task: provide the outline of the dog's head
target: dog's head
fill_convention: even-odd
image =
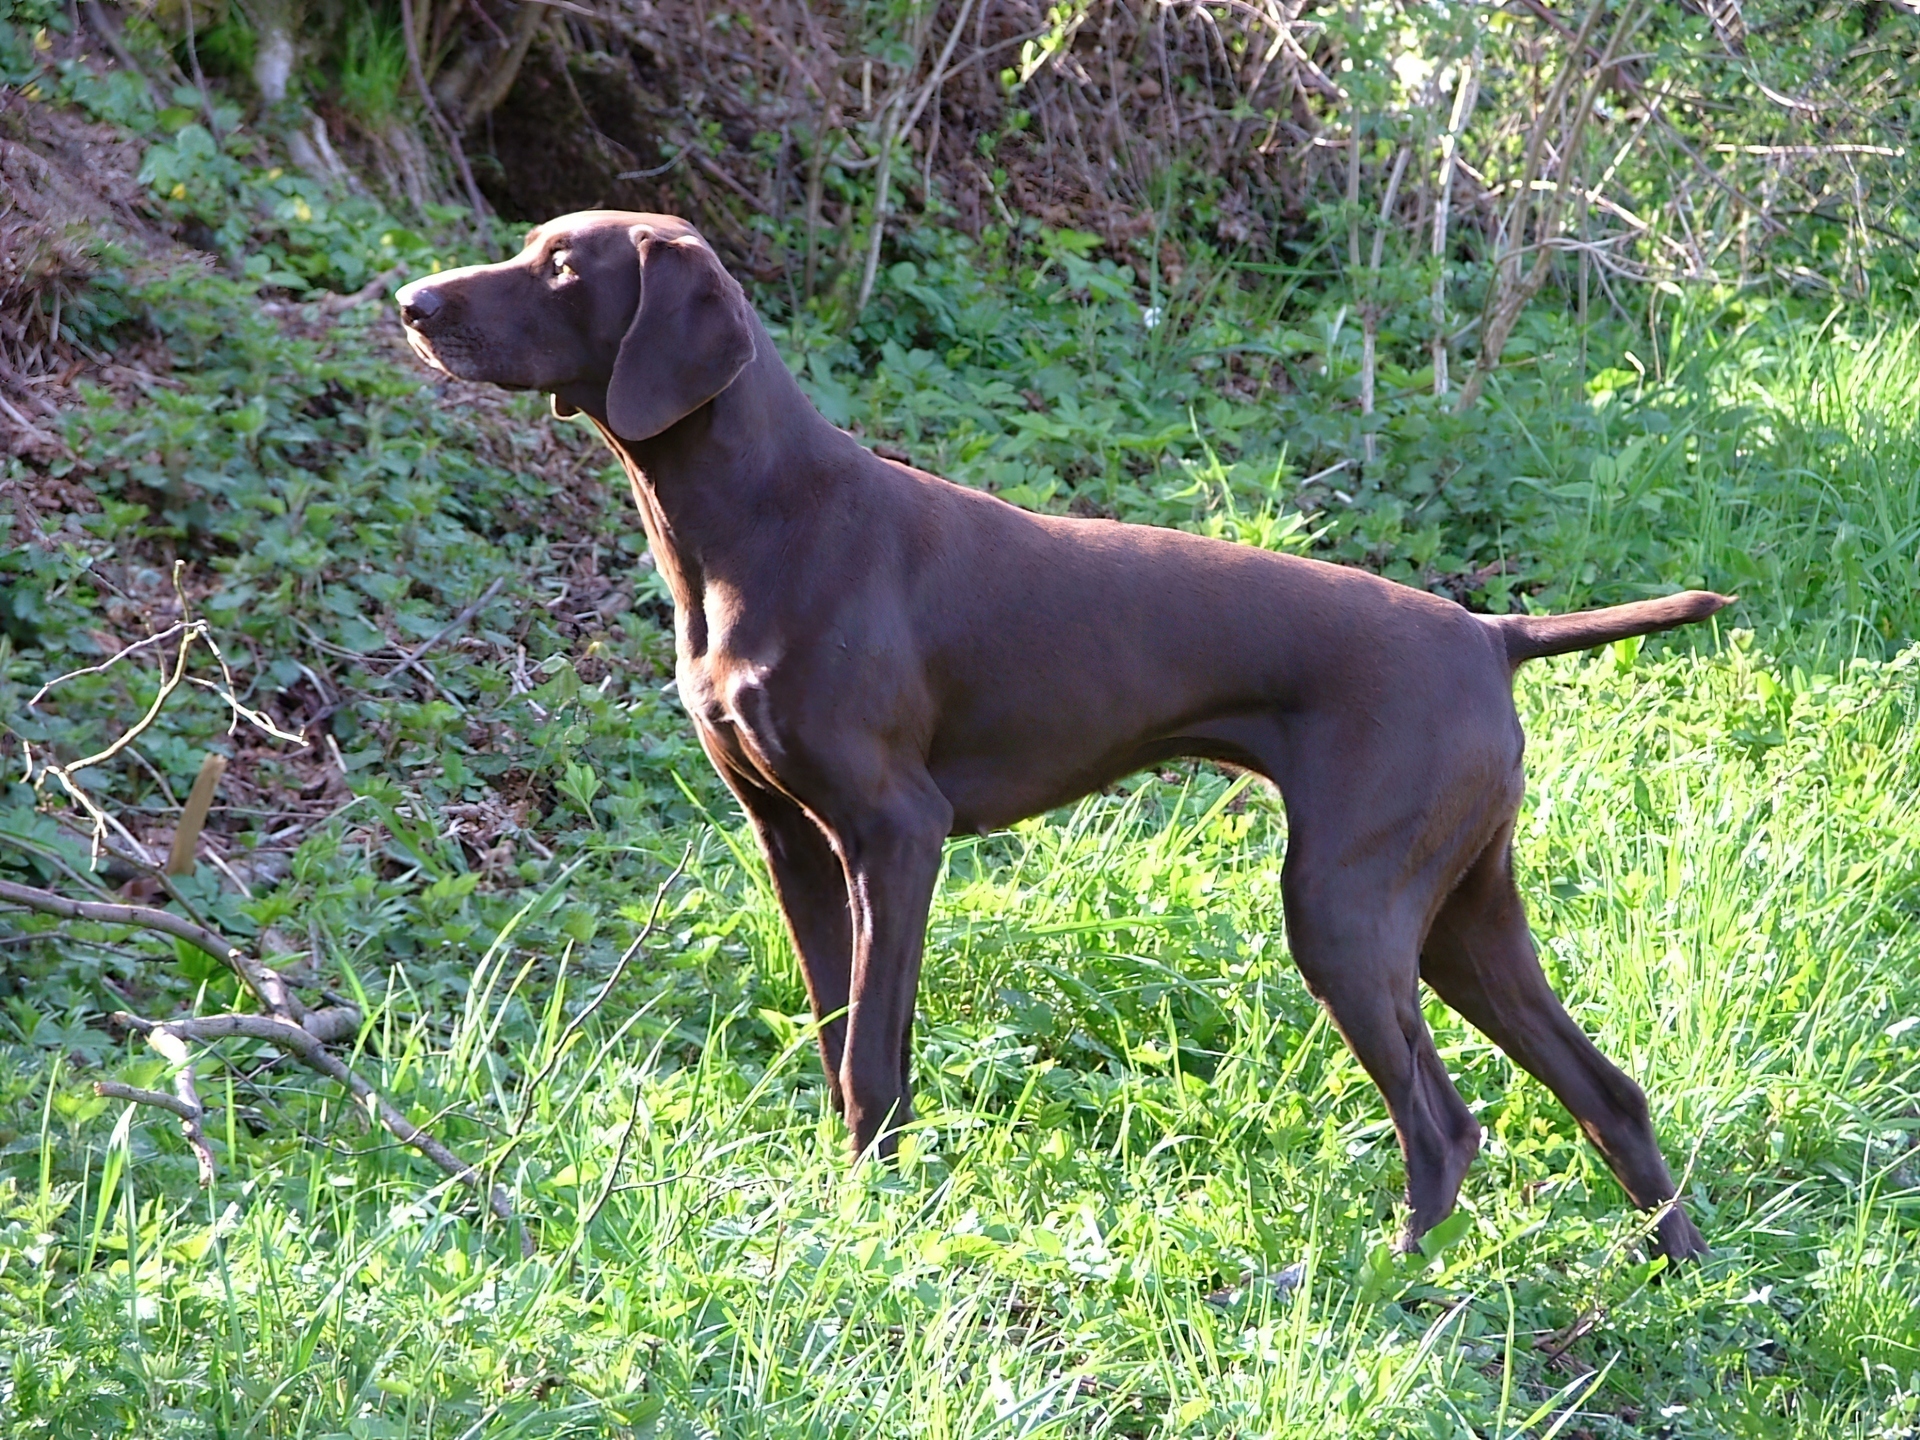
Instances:
[[[458,378],[552,394],[554,414],[564,417],[586,409],[625,440],[642,441],[665,430],[724,391],[755,356],[754,327],[747,298],[696,230],[676,217],[590,210],[562,217],[533,229],[521,254],[499,264],[466,267],[412,281],[396,295],[410,343],[426,362]]]

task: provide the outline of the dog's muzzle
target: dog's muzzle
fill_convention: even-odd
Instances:
[[[445,373],[451,373],[450,368],[436,351],[431,337],[436,319],[444,320],[448,308],[444,299],[426,280],[410,282],[398,291],[395,298],[400,310],[408,343],[422,361]]]

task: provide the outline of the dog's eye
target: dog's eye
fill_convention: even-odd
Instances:
[[[552,254],[551,261],[554,273],[558,276],[571,276],[575,274],[569,262],[570,258],[570,252],[563,250],[557,250]]]

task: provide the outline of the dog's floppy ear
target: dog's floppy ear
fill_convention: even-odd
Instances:
[[[724,391],[755,355],[753,328],[745,295],[708,247],[691,236],[669,242],[638,226],[634,232],[641,279],[639,304],[619,349],[607,393],[607,419],[614,433],[630,442],[644,440],[660,433]]]

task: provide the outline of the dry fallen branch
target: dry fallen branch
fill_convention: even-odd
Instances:
[[[462,610],[449,622],[411,651],[382,678],[390,682],[409,668],[413,668],[431,683],[434,679],[419,663],[426,654],[442,641],[465,626],[498,594],[505,584],[505,577],[499,577],[492,582],[479,597]]]
[[[229,966],[266,1009],[299,1025],[309,1013],[288,990],[284,978],[212,930],[164,910],[138,905],[72,900],[54,893],[7,881],[0,881],[0,901],[63,918],[142,928],[180,939]]]
[[[433,1136],[408,1120],[371,1086],[302,1027],[280,1018],[232,1013],[157,1023],[125,1012],[117,1012],[115,1022],[144,1034],[157,1049],[174,1040],[210,1043],[235,1037],[268,1042],[315,1072],[335,1081],[349,1092],[368,1114],[399,1141],[420,1153],[451,1178],[481,1194],[494,1216],[510,1224],[515,1215],[511,1200],[501,1186],[487,1184],[481,1173]],[[530,1233],[522,1231],[522,1253],[531,1254],[533,1246]]]
[[[164,1109],[177,1116],[199,1163],[202,1185],[213,1181],[213,1159],[201,1126],[205,1112],[194,1087],[187,1041],[206,1043],[237,1037],[264,1041],[343,1087],[394,1137],[419,1152],[452,1178],[482,1195],[493,1214],[510,1223],[515,1212],[503,1188],[487,1184],[479,1171],[398,1111],[325,1046],[357,1034],[362,1021],[357,1009],[343,1005],[309,1009],[293,996],[278,973],[213,931],[165,911],[143,906],[76,901],[34,888],[0,880],[0,901],[60,917],[143,928],[182,940],[229,965],[270,1013],[265,1015],[226,1014],[158,1022],[124,1012],[116,1013],[115,1022],[138,1032],[175,1067],[173,1096],[108,1081],[95,1086],[98,1094]],[[531,1253],[531,1236],[522,1234],[522,1250]]]
[[[95,1093],[161,1109],[177,1116],[198,1165],[201,1185],[213,1183],[215,1162],[204,1132],[205,1107],[197,1094],[188,1042],[208,1044],[235,1037],[263,1041],[344,1088],[381,1127],[435,1164],[453,1180],[474,1190],[499,1219],[511,1222],[515,1211],[505,1191],[421,1127],[412,1123],[326,1046],[356,1037],[363,1023],[359,1009],[343,1003],[308,1009],[274,968],[205,924],[152,906],[77,900],[38,888],[0,879],[0,902],[61,918],[144,929],[192,946],[228,966],[267,1014],[232,1013],[158,1021],[119,1011],[115,1022],[138,1032],[172,1066],[173,1094],[103,1080]],[[99,664],[50,680],[28,703],[37,704],[54,687],[83,673],[98,674],[141,649],[171,640],[179,642],[148,710],[132,727],[96,753],[66,766],[42,760],[40,775],[55,777],[91,819],[96,862],[109,827],[127,839],[137,863],[170,887],[167,875],[190,870],[194,848],[225,764],[224,756],[208,756],[184,807],[169,863],[162,872],[132,835],[76,784],[73,776],[124,751],[155,722],[168,697],[184,683],[199,684],[217,693],[232,713],[231,732],[242,719],[270,735],[306,744],[304,737],[288,734],[238,700],[232,675],[205,622],[192,617],[177,563],[173,579],[184,619],[165,631],[126,647]],[[218,663],[222,682],[204,681],[186,673],[194,642],[204,642]],[[402,661],[393,674],[413,663],[436,641],[471,618],[501,587],[497,581],[449,626]],[[34,778],[34,756],[26,750],[27,779]],[[522,1252],[532,1252],[531,1234],[522,1230]]]
[[[109,1081],[96,1082],[95,1094],[156,1106],[174,1113],[180,1118],[182,1132],[197,1161],[200,1185],[211,1186],[215,1177],[215,1162],[203,1128],[205,1108],[197,1093],[190,1055],[183,1040],[170,1030],[158,1029],[146,1035],[147,1043],[174,1066],[174,1095],[145,1090]]]

